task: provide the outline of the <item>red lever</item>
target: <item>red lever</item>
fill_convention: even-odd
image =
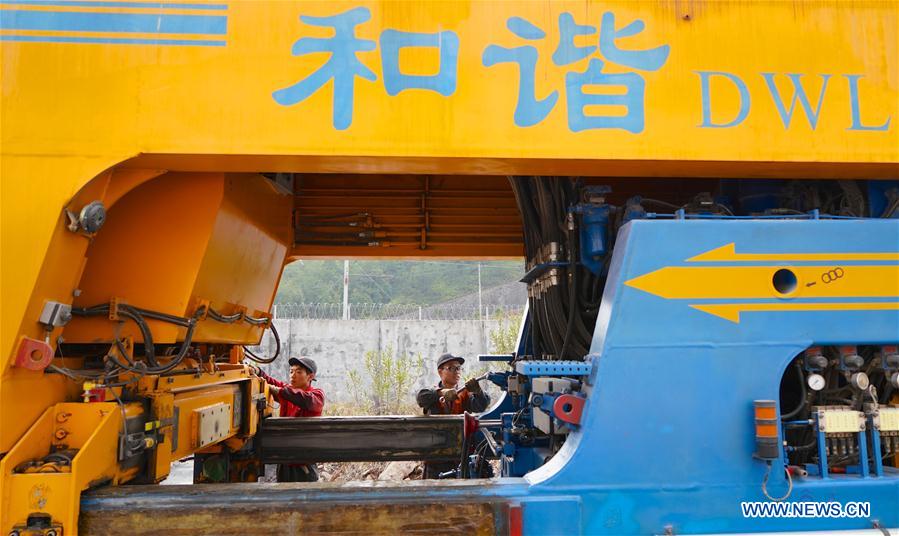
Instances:
[[[574,395],[564,394],[557,397],[553,405],[553,412],[556,418],[564,422],[572,424],[579,425],[581,420],[585,399]]]

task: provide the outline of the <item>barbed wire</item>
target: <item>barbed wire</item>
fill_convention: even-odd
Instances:
[[[367,303],[366,303],[348,303],[349,319],[357,320],[497,320],[522,315],[524,307],[516,305],[484,305],[482,309],[475,305],[446,304],[436,305]],[[290,303],[286,304],[276,304],[273,309],[274,317],[282,319],[345,319],[343,305],[339,303]]]

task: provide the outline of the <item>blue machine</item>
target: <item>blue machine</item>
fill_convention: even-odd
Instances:
[[[582,220],[571,230],[580,237],[579,263],[606,278],[589,352],[577,360],[535,351],[534,290],[515,354],[489,360],[506,359],[509,370],[492,373],[489,379],[507,391],[504,399],[481,419],[502,464],[504,479],[484,493],[513,498],[521,507],[524,534],[702,534],[801,531],[899,530],[899,355],[899,224],[890,213],[875,219],[823,216],[816,211],[787,215],[762,207],[763,213],[736,216],[717,199],[708,201],[709,210],[682,209],[671,215],[646,211],[639,198],[631,198],[616,221],[621,225],[613,242],[603,232],[616,217],[603,202],[569,207]],[[851,516],[752,517],[742,503],[864,503],[869,508]],[[756,456],[755,401],[776,401],[772,431],[779,447],[769,460]],[[563,246],[546,270],[566,266]],[[551,285],[541,271],[529,282],[546,287]]]

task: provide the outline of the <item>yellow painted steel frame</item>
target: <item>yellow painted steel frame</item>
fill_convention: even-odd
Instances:
[[[120,471],[117,456],[119,437],[122,431],[123,410],[130,417],[144,412],[140,404],[129,404],[122,410],[117,403],[61,403],[48,408],[16,445],[0,462],[3,486],[0,508],[3,520],[3,531],[8,532],[16,525],[24,525],[24,516],[33,512],[46,513],[67,532],[77,527],[78,501],[82,488],[101,483],[115,484],[133,477],[138,467],[125,472]],[[79,449],[68,472],[13,473],[14,468],[20,463],[47,455],[51,446]]]
[[[84,255],[64,256],[66,249],[83,247],[84,237],[65,236],[63,206],[76,211],[99,196],[116,176],[127,190],[161,170],[192,171],[502,174],[515,173],[620,176],[791,177],[870,178],[899,176],[899,55],[896,47],[899,4],[889,1],[816,0],[801,2],[558,1],[549,3],[520,1],[242,1],[211,3],[215,9],[188,10],[187,16],[210,17],[217,36],[175,45],[153,41],[125,44],[120,33],[70,35],[64,31],[0,30],[2,111],[2,265],[4,314],[0,320],[0,356],[6,376],[19,334],[31,331],[44,299],[69,299]],[[328,37],[332,31],[299,18],[339,16],[354,9],[363,15],[353,34],[375,49],[352,54],[376,79],[355,78],[351,104],[337,101],[330,81],[306,98],[279,102],[273,94],[308,78],[328,61],[328,54],[292,54],[292,47],[299,39]],[[643,129],[580,128],[570,123],[566,77],[584,74],[592,62],[602,62],[603,73],[626,76],[643,87]],[[459,40],[452,94],[411,87],[396,93],[386,87],[389,58],[381,41],[390,31],[424,33],[453,32]],[[422,76],[442,72],[435,47],[408,47],[397,54],[401,74]],[[485,55],[490,47],[532,47],[539,60],[530,79],[513,61],[486,65]],[[140,10],[111,6],[29,6],[24,3],[0,5],[8,21],[21,11],[100,12],[128,18]],[[570,46],[587,50],[553,58],[564,37],[560,20],[567,13],[576,24],[593,26],[594,34],[573,37]],[[515,121],[516,107],[554,95],[557,101],[541,121]],[[640,70],[625,52],[666,51],[661,67]],[[184,12],[163,2],[156,8],[140,8],[160,18]],[[534,26],[523,39],[506,27],[519,18]],[[22,428],[0,431],[0,451],[7,450]],[[352,115],[349,127],[335,126],[335,106]],[[1,382],[0,404],[15,400],[6,381]],[[517,95],[519,86],[534,81],[532,94]],[[612,36],[612,44],[597,41],[603,31]],[[46,394],[38,407],[53,403]]]
[[[147,480],[157,482],[167,477],[171,463],[196,452],[219,450],[224,443],[231,450],[239,450],[247,440],[255,435],[261,416],[253,404],[258,396],[267,397],[267,387],[257,379],[250,379],[248,371],[243,365],[217,365],[215,369],[205,370],[202,374],[161,377],[149,376],[141,379],[135,393],[150,400],[151,413],[165,447],[152,450]],[[196,443],[196,424],[192,419],[193,411],[219,403],[231,405],[230,423],[232,423],[225,437],[211,445],[201,446]],[[266,408],[262,415],[271,414],[270,408]]]
[[[146,170],[124,169],[105,173],[79,192],[68,206],[74,210],[91,200],[101,200],[109,209],[103,231],[92,237],[69,231],[61,217],[47,257],[46,274],[30,309],[37,315],[45,299],[72,302],[75,287],[80,290],[74,306],[108,303],[110,299],[179,316],[188,316],[202,304],[226,315],[242,312],[253,317],[267,317],[292,239],[291,217],[293,198],[266,178],[253,174],[177,174]],[[151,483],[167,477],[171,462],[198,451],[220,448],[217,444],[227,441],[229,450],[239,449],[256,431],[257,415],[251,404],[263,388],[258,380],[250,381],[245,366],[237,364],[242,355],[236,345],[227,357],[230,364],[210,365],[212,346],[203,351],[203,361],[187,360],[204,372],[163,377],[148,376],[129,386],[130,398],[145,400],[159,445],[148,445],[146,465],[140,467],[108,461],[105,450],[116,452],[122,419],[113,414],[101,422],[81,415],[104,404],[75,404],[83,387],[61,375],[14,366],[6,360],[0,393],[0,438],[7,453],[0,478],[2,531],[24,523],[29,513],[47,513],[67,531],[74,531],[80,491],[91,484],[125,482],[138,476]],[[73,443],[78,450],[68,477],[57,474],[13,474],[13,468],[23,461],[48,454],[53,445],[46,430],[54,417],[72,406],[81,408],[68,423],[74,437],[107,430],[95,440]],[[140,342],[140,332],[132,327],[119,325],[104,317],[89,320],[75,317],[67,326],[46,333],[37,322],[23,322],[25,337],[54,342],[61,336],[69,343],[109,343],[114,336]],[[230,324],[215,321],[207,315],[196,324],[194,343],[256,344],[264,327],[240,321]],[[212,446],[196,442],[195,410],[219,403],[231,406],[230,429]],[[184,328],[148,319],[156,343],[175,343],[184,338]],[[80,358],[57,358],[57,365],[78,368]],[[27,495],[40,494],[39,499],[26,503]]]
[[[78,489],[98,478],[127,478],[113,463],[120,419],[109,403],[75,404],[82,387],[60,375],[14,366],[21,337],[54,344],[64,328],[46,333],[36,321],[46,300],[72,303],[76,289],[101,302],[119,298],[143,306],[118,288],[181,315],[206,299],[227,313],[242,309],[267,312],[290,240],[289,215],[280,220],[281,203],[264,204],[261,184],[230,197],[213,186],[193,199],[186,192],[215,175],[227,182],[227,173],[292,172],[304,173],[518,174],[658,177],[898,178],[899,170],[899,54],[896,47],[899,3],[891,1],[812,0],[803,2],[689,1],[433,1],[197,1],[193,9],[164,2],[132,8],[125,3],[1,3],[0,46],[0,218],[2,315],[0,319],[0,429],[2,530],[8,530],[31,510],[28,497],[74,532]],[[333,17],[352,12],[358,20],[353,36],[366,41],[354,58],[375,77],[354,77],[350,101],[337,97],[332,80],[307,95],[283,93],[327,64],[330,55],[294,53],[294,45],[334,35],[307,17]],[[51,12],[60,21],[72,13],[98,13],[124,20],[142,15],[190,17],[213,35],[125,34],[101,28],[94,31],[37,30],[16,26],[18,12]],[[82,449],[70,475],[11,474],[14,464],[49,452],[56,415],[67,412],[75,416]],[[442,47],[384,48],[397,31],[456,37],[459,42],[450,89],[393,88],[397,73],[425,77],[443,72]],[[185,408],[198,408],[205,389],[212,404],[234,396],[230,382],[202,376],[181,381],[186,391],[140,388],[161,414],[181,402]],[[154,266],[173,281],[183,269],[178,287],[134,285],[99,262],[125,261],[137,271],[140,246],[154,247]],[[96,199],[110,209],[109,238],[68,231],[66,210],[74,214]],[[112,222],[117,203],[189,171],[194,177],[155,195],[149,208],[133,205],[160,233],[123,213]],[[222,281],[228,272],[252,273],[259,265],[234,265],[237,253],[264,244],[270,265],[255,287]],[[588,104],[595,87],[573,94],[579,80],[600,80],[598,72],[629,84],[605,87],[629,98],[611,106]],[[259,335],[259,328],[204,325],[198,330],[209,342],[246,341]],[[603,128],[579,115],[630,116],[631,106],[642,115],[622,128]],[[83,341],[110,341],[100,322],[72,325],[72,335]],[[532,71],[497,51],[527,46],[538,59]],[[198,226],[165,227],[167,201],[178,204],[172,221],[191,222],[191,209],[206,211]],[[563,18],[594,29],[592,35],[564,35]],[[158,448],[152,479],[164,475],[166,460]],[[164,251],[193,244],[182,258],[167,258]],[[184,335],[157,325],[167,342]],[[641,51],[654,51],[662,65],[648,64]],[[98,259],[89,256],[94,241]]]
[[[141,402],[93,402],[89,403],[71,402],[59,403],[47,409],[0,462],[0,482],[2,486],[0,509],[1,529],[7,532],[15,527],[23,528],[28,515],[34,513],[49,514],[53,521],[53,528],[62,528],[68,533],[76,533],[80,495],[84,489],[100,485],[116,485],[140,477],[146,482],[158,482],[167,476],[172,462],[196,452],[215,452],[226,442],[230,450],[239,450],[256,432],[260,416],[253,404],[257,395],[265,395],[264,385],[257,379],[251,379],[246,366],[225,364],[206,368],[196,375],[147,376],[130,380],[133,396],[149,402],[147,407]],[[221,438],[208,445],[198,445],[196,438],[197,430],[196,411],[217,404],[228,404],[231,409],[227,416],[230,427]],[[52,464],[37,472],[14,471],[18,465],[64,449],[77,449],[70,467],[60,467]],[[142,431],[147,433],[140,453],[125,459],[119,459],[119,445],[123,432],[123,417],[128,421],[127,432]],[[107,389],[107,398],[113,398],[112,390]]]
[[[191,174],[187,176],[148,170],[120,169],[99,176],[63,206],[75,212],[90,201],[100,200],[109,208],[108,225],[96,238],[68,231],[63,210],[58,213],[54,235],[30,303],[18,326],[7,325],[13,314],[6,307],[7,294],[20,287],[4,270],[4,338],[9,330],[39,341],[46,338],[54,345],[59,335],[72,342],[110,342],[114,325],[108,321],[74,319],[70,325],[47,333],[36,321],[46,300],[72,303],[75,289],[82,293],[80,305],[95,305],[116,298],[135,306],[160,309],[171,314],[189,316],[203,299],[224,315],[244,310],[249,316],[266,316],[271,305],[292,236],[290,224],[291,196],[274,190],[267,180],[257,175]],[[78,395],[60,377],[13,366],[15,346],[4,361],[0,391],[0,453],[7,450],[47,406]],[[263,328],[242,322],[228,325],[205,319],[198,323],[195,340],[249,344],[259,341]],[[170,325],[148,320],[158,341],[173,342],[184,332]],[[119,335],[133,335],[140,341],[140,333],[126,326]]]

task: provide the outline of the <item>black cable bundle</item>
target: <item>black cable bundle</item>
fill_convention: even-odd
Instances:
[[[251,317],[242,312],[229,315],[222,315],[213,309],[203,306],[197,309],[192,317],[186,318],[123,304],[119,304],[116,311],[118,316],[129,319],[135,323],[141,332],[144,349],[143,361],[136,361],[129,357],[130,353],[123,340],[115,338],[114,343],[119,355],[109,352],[106,356],[111,362],[110,370],[98,371],[74,371],[59,366],[52,369],[73,379],[86,378],[115,377],[122,371],[128,371],[139,375],[154,374],[163,375],[172,371],[183,362],[190,350],[197,323],[205,312],[212,320],[223,323],[231,323],[242,321],[259,326],[267,324],[272,331],[276,342],[276,353],[268,358],[258,356],[245,347],[247,358],[259,363],[271,363],[279,356],[281,345],[280,338],[274,325],[267,317]],[[149,318],[166,322],[186,328],[186,332],[183,340],[175,353],[166,364],[160,365],[157,359],[152,333],[144,318]],[[100,304],[86,308],[73,308],[71,313],[75,316],[89,317],[96,316],[109,316],[110,304]]]
[[[117,370],[126,370],[140,375],[149,374],[163,374],[172,370],[180,364],[186,356],[189,350],[198,319],[202,316],[203,308],[198,309],[192,318],[185,318],[140,308],[120,303],[117,307],[117,314],[122,317],[127,318],[135,322],[141,332],[144,346],[144,359],[147,363],[139,363],[129,359],[129,352],[121,339],[115,338],[114,343],[122,360],[112,352],[108,353],[107,357],[111,360]],[[145,322],[144,317],[167,322],[187,328],[185,337],[178,351],[166,365],[160,365],[157,361],[153,339],[149,326]],[[110,309],[110,304],[101,304],[87,308],[72,308],[72,314],[76,316],[108,316]]]
[[[508,177],[522,217],[527,265],[528,270],[539,264],[555,261],[568,262],[567,266],[554,268],[529,285],[529,307],[532,325],[531,332],[534,356],[581,360],[588,353],[604,281],[585,268],[579,261],[578,217],[569,217],[569,208],[578,203],[581,187],[580,181],[567,177]]]

